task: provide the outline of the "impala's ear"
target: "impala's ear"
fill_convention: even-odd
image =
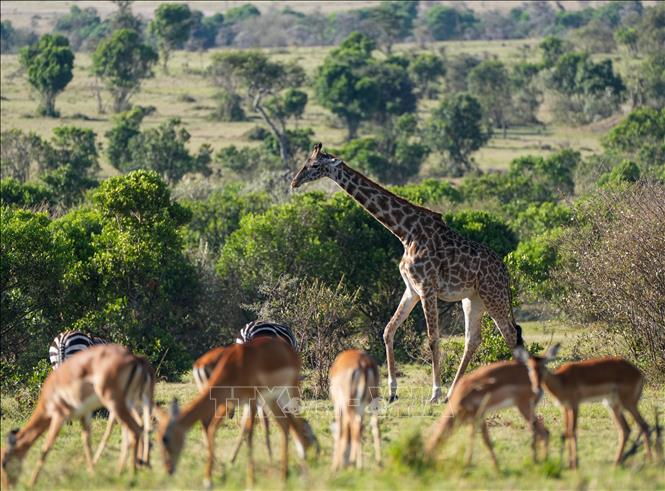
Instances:
[[[174,397],[171,403],[169,412],[169,416],[172,420],[173,419],[177,418],[179,414],[179,409],[178,402],[177,398]]]
[[[560,343],[558,343],[549,348],[545,355],[545,357],[546,361],[550,361],[555,358],[560,348]]]
[[[529,361],[530,356],[526,349],[522,346],[517,346],[517,347],[513,349],[512,353],[514,358],[518,361],[524,364],[525,364]]]
[[[7,437],[8,450],[10,450],[15,446],[17,439],[17,435],[20,429],[16,428],[11,430]]]

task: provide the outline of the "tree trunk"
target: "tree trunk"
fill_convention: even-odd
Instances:
[[[358,126],[358,122],[354,119],[349,118],[345,118],[346,122],[347,130],[347,136],[346,140],[349,141],[355,139],[357,134]]]
[[[103,105],[103,103],[101,95],[101,90],[99,84],[99,78],[95,76],[94,90],[96,99],[97,107],[97,113],[99,114],[103,114],[105,113]]]
[[[168,62],[170,54],[168,50],[167,49],[163,49],[161,54],[162,58],[163,70],[166,75],[169,75]]]
[[[280,157],[282,160],[286,169],[290,171],[290,155],[287,135],[284,128],[278,128],[276,124],[272,121],[261,104],[261,99],[263,94],[260,93],[255,96],[253,103],[253,107],[260,115],[264,121],[269,127],[277,140],[280,148]]]
[[[42,109],[44,116],[51,117],[57,117],[58,115],[55,109],[55,94],[51,93],[52,92],[48,92],[43,95],[43,105]]]

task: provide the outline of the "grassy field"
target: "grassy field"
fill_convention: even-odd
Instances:
[[[310,457],[306,472],[302,470],[291,445],[290,476],[285,488],[302,489],[440,489],[444,488],[469,489],[664,489],[665,475],[657,464],[646,464],[642,450],[620,469],[612,466],[617,436],[613,421],[601,403],[589,403],[582,407],[579,425],[580,470],[572,471],[561,468],[559,459],[561,414],[548,397],[539,410],[552,434],[549,461],[534,465],[530,458],[530,432],[514,408],[490,416],[490,429],[501,468],[500,473],[494,472],[488,453],[477,436],[473,465],[465,469],[463,462],[468,436],[468,428],[460,429],[441,449],[438,460],[433,466],[414,468],[407,466],[400,455],[415,455],[420,447],[416,439],[427,432],[443,409],[442,405],[429,406],[425,401],[429,395],[429,368],[421,365],[401,365],[400,400],[386,409],[380,420],[385,465],[379,469],[372,460],[370,438],[366,435],[364,448],[366,467],[364,471],[348,470],[334,475],[330,470],[332,437],[328,428],[333,416],[330,401],[306,401],[304,415],[310,420],[322,446],[319,458]],[[98,489],[121,488],[148,489],[196,489],[202,487],[203,467],[206,454],[201,431],[196,427],[190,432],[178,470],[174,476],[168,476],[163,469],[159,452],[153,453],[153,469],[141,471],[136,477],[115,475],[115,465],[119,450],[120,438],[118,429],[93,478],[86,474],[78,424],[65,426],[48,459],[37,487],[41,489]],[[524,323],[525,339],[545,344],[563,340],[566,358],[581,333],[555,323]],[[255,440],[256,489],[281,489],[277,464],[269,466],[261,428]],[[222,479],[222,464],[218,462],[214,475],[214,487],[240,489],[245,487],[246,452],[244,448],[235,466],[226,465]],[[12,427],[21,425],[27,416],[14,399],[2,397],[2,439]],[[191,399],[196,392],[193,382],[157,385],[157,400],[165,403],[176,395],[182,402]],[[217,453],[219,460],[226,460],[238,430],[236,418],[220,428],[217,439]],[[664,408],[662,388],[648,386],[640,407],[647,420],[653,422],[655,407]],[[39,452],[40,440],[28,455],[20,485],[24,486]],[[93,445],[101,437],[105,421],[100,418],[94,422]],[[273,448],[279,448],[280,437],[273,427]]]
[[[259,122],[257,116],[250,114],[249,121],[233,123],[214,121],[210,116],[216,105],[215,96],[216,90],[204,73],[214,51],[203,53],[176,52],[171,63],[171,73],[168,77],[157,67],[155,77],[144,82],[142,89],[131,101],[135,104],[155,107],[156,111],[144,120],[144,127],[156,126],[173,117],[179,117],[192,136],[190,147],[195,148],[206,142],[216,149],[232,144],[251,145],[244,134]],[[0,59],[2,75],[1,93],[2,101],[0,112],[3,130],[13,128],[35,132],[49,138],[53,128],[65,124],[70,124],[93,129],[103,146],[105,142],[104,133],[113,126],[112,114],[98,114],[94,92],[94,79],[90,73],[91,62],[89,53],[77,53],[74,78],[56,102],[61,118],[44,118],[34,115],[39,101],[21,72],[16,55],[3,55]],[[474,156],[482,169],[503,169],[514,157],[528,153],[547,154],[565,148],[575,148],[586,154],[599,149],[599,139],[606,129],[586,128],[572,128],[550,125],[543,127],[510,128],[506,139],[498,134]],[[524,58],[533,59],[538,40],[515,40],[497,42],[473,41],[437,43],[436,48],[444,48],[449,56],[464,52],[477,55],[490,56],[509,62]],[[336,146],[343,142],[345,131],[333,124],[332,114],[316,103],[313,90],[309,86],[309,103],[303,118],[298,125],[314,129],[316,139],[329,146]],[[293,60],[302,65],[309,75],[313,75],[329,51],[329,46],[267,51],[278,60]],[[105,163],[105,157],[102,151],[102,177],[114,174],[115,170]],[[419,111],[423,120],[435,102],[428,101]],[[397,50],[413,50],[416,46],[400,45]],[[541,116],[546,122],[548,117],[546,108]],[[108,102],[108,93],[103,95]]]

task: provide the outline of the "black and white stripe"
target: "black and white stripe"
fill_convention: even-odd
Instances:
[[[79,331],[65,331],[56,336],[49,347],[49,357],[52,368],[55,369],[67,359],[80,351],[84,350],[96,344],[105,344],[109,342],[99,337],[93,337]]]
[[[241,329],[239,336],[236,340],[236,343],[241,344],[248,342],[257,337],[264,336],[279,337],[283,339],[295,349],[298,350],[296,339],[292,331],[288,326],[266,321],[260,321],[256,320],[247,324]]]

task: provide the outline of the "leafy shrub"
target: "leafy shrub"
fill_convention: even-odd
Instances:
[[[660,183],[640,182],[633,184],[627,183],[602,190],[580,203],[576,210],[574,226],[565,233],[560,249],[561,261],[553,279],[563,288],[560,305],[569,316],[581,322],[600,322],[608,331],[619,334],[617,350],[625,352],[652,375],[660,378],[665,371],[665,284],[662,277],[665,266],[662,243],[665,232],[665,187]]]
[[[27,182],[23,184],[12,178],[0,179],[0,202],[4,205],[12,205],[23,208],[33,208],[48,205],[54,202],[54,196],[43,184]]]
[[[258,291],[263,300],[252,305],[250,309],[255,312],[258,318],[269,319],[289,325],[293,330],[297,340],[300,354],[304,367],[312,372],[312,383],[313,396],[317,398],[328,398],[328,374],[337,354],[353,345],[349,337],[361,326],[358,322],[357,293],[348,293],[341,282],[335,287],[330,287],[317,280],[310,281],[282,276],[278,279],[276,284],[264,284]]]
[[[212,115],[212,119],[218,121],[225,121],[232,122],[243,121],[247,119],[242,104],[242,97],[235,93],[230,92],[226,90],[220,90],[215,97],[217,104],[216,108]]]
[[[481,328],[482,342],[473,357],[466,372],[468,372],[490,363],[512,359],[512,353],[502,336],[489,317],[485,316]],[[441,376],[443,381],[452,381],[455,375],[460,362],[463,356],[464,348],[464,342],[460,341],[444,341],[441,353]],[[536,342],[526,346],[528,351],[533,354],[541,353],[543,347]]]

